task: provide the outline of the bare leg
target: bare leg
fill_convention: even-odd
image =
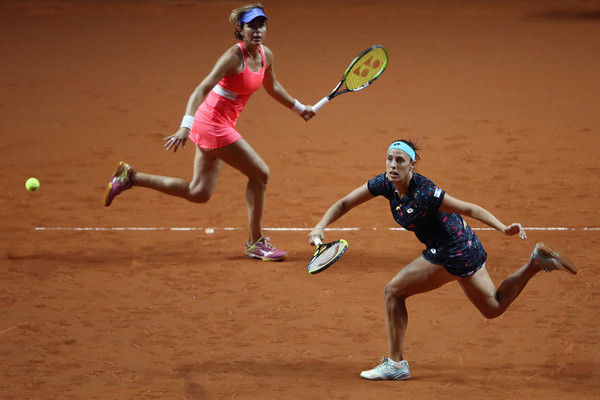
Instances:
[[[203,203],[208,201],[215,189],[223,167],[223,162],[209,152],[197,147],[194,162],[194,175],[191,182],[178,178],[147,174],[146,173],[136,172],[132,180],[132,185],[153,189],[174,196],[180,197],[193,202]]]
[[[248,183],[246,189],[246,200],[248,209],[249,227],[249,241],[253,243],[260,239],[262,235],[262,227],[266,196],[266,190],[270,174],[268,166],[254,150],[243,138],[230,145],[222,148],[211,150],[211,153],[218,157],[226,163],[237,169],[248,177]]]
[[[167,177],[136,172],[132,179],[132,185],[150,188],[171,195],[184,198],[190,201],[202,203],[207,202],[214,192],[224,164],[225,162],[238,170],[248,177],[248,183],[246,189],[246,200],[248,209],[249,225],[249,240],[253,243],[260,239],[262,235],[262,226],[266,197],[266,189],[269,178],[269,169],[264,161],[243,138],[227,146],[215,149],[207,150],[196,147],[196,154],[194,162],[194,175],[192,183],[180,178]]]
[[[396,362],[403,360],[404,339],[407,327],[408,317],[405,302],[407,298],[413,295],[430,291],[440,287],[446,283],[458,279],[446,271],[443,266],[432,264],[420,257],[410,263],[395,276],[386,286],[384,290],[386,311],[386,325],[389,347],[389,357]]]
[[[518,297],[530,279],[541,270],[540,266],[534,261],[530,261],[503,281],[496,291],[496,289],[485,267],[481,269],[473,275],[469,277],[461,278],[458,282],[469,299],[486,318],[495,318],[503,314],[514,300]]]

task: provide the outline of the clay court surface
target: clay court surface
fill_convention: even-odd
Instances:
[[[227,17],[242,1],[0,1],[0,86],[1,152],[0,399],[532,399],[597,399],[600,392],[600,281],[598,277],[600,170],[600,114],[597,107],[600,90],[600,3],[593,1],[263,1],[270,20],[265,44],[274,51],[277,78],[295,98],[312,105],[333,89],[350,60],[369,45],[383,44],[391,55],[388,70],[368,90],[335,98],[308,124],[258,90],[242,115],[237,127],[272,169],[265,224],[274,243],[290,253],[285,263],[254,262],[242,256],[247,233],[244,177],[227,166],[212,200],[204,206],[139,188],[121,194],[108,209],[102,205],[103,190],[118,161],[125,160],[141,171],[191,179],[193,146],[175,154],[164,151],[161,140],[178,129],[188,96],[234,39]],[[483,205],[506,223],[521,222],[529,231],[525,241],[487,230],[477,231],[489,254],[487,267],[496,284],[526,261],[536,241],[543,241],[571,255],[582,271],[575,276],[564,273],[538,274],[504,316],[486,321],[454,283],[407,300],[410,319],[405,352],[414,379],[404,382],[371,382],[360,379],[359,371],[373,367],[387,353],[382,288],[423,247],[411,233],[397,229],[383,198],[361,206],[332,226],[325,239],[346,238],[351,245],[343,260],[321,275],[309,276],[304,267],[313,250],[305,237],[331,203],[383,170],[386,146],[395,138],[417,139],[422,149],[418,170],[454,196]],[[23,182],[32,175],[42,181],[39,192],[26,192]]]

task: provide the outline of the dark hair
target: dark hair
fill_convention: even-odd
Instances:
[[[234,32],[235,38],[240,41],[243,40],[243,37],[237,28],[243,26],[243,23],[240,23],[240,19],[243,15],[245,13],[250,10],[254,8],[260,8],[264,13],[264,7],[259,2],[254,4],[249,4],[242,7],[237,8],[233,10],[229,18],[229,23],[236,24],[236,28]]]
[[[396,139],[398,140],[395,140],[391,143],[398,142],[402,142],[406,144],[412,148],[415,152],[415,160],[413,161],[417,161],[420,160],[420,157],[418,153],[416,152],[419,150],[421,150],[416,143],[410,140],[400,139]]]

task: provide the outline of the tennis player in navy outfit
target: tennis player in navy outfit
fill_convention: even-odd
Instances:
[[[404,380],[410,378],[409,366],[403,355],[404,339],[408,318],[405,300],[413,295],[430,291],[452,281],[457,281],[469,299],[486,318],[494,318],[503,314],[533,276],[540,271],[564,270],[576,274],[577,268],[567,257],[542,243],[536,244],[529,261],[496,288],[485,267],[487,255],[479,239],[461,215],[465,215],[478,220],[507,235],[518,235],[523,239],[527,238],[521,224],[516,223],[506,226],[487,210],[477,205],[454,198],[435,185],[432,181],[414,171],[418,158],[416,145],[410,141],[396,140],[389,146],[386,157],[386,172],[371,179],[332,205],[309,235],[309,241],[312,245],[316,237],[323,240],[325,228],[353,208],[378,196],[383,196],[388,199],[393,217],[403,228],[414,232],[416,236],[426,247],[422,254],[399,272],[385,287],[386,325],[389,347],[389,356],[373,369],[361,372],[361,377],[372,380]]]

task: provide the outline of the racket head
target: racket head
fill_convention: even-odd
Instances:
[[[317,248],[313,256],[306,267],[309,274],[316,274],[325,270],[335,263],[346,251],[348,247],[347,240],[341,239],[336,241],[328,243],[318,243],[321,241],[315,241]]]
[[[384,71],[388,64],[388,53],[382,45],[376,45],[367,49],[357,56],[351,63],[345,72],[342,79],[348,91],[357,91],[366,87],[376,80]]]

